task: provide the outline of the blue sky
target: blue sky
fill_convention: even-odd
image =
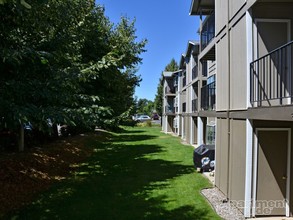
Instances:
[[[149,0],[145,1],[135,0],[96,0],[97,3],[105,6],[105,13],[113,23],[118,23],[121,16],[126,16],[131,19],[136,19],[135,27],[137,28],[136,34],[139,40],[146,38],[148,41],[146,48],[148,51],[141,55],[143,59],[143,63],[139,65],[139,69],[137,74],[141,76],[142,80],[139,87],[136,88],[135,94],[138,98],[145,98],[153,101],[156,95],[157,87],[162,72],[173,57],[179,63],[181,54],[186,51],[188,40],[198,40],[198,36],[197,32],[199,25],[199,19],[195,16],[189,16],[189,11],[191,3],[191,0]]]

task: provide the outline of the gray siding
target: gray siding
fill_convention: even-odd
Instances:
[[[215,185],[226,195],[228,195],[228,143],[228,120],[226,119],[217,119],[216,136],[216,164],[215,181]]]
[[[245,176],[246,172],[245,168],[246,158],[246,120],[231,120],[230,123],[231,134],[230,135],[230,147],[231,145],[230,154],[230,160],[229,158],[230,163],[229,167],[230,171],[229,195],[230,199],[239,202],[244,201],[245,191]]]
[[[216,0],[215,3],[215,25],[216,30],[215,34],[218,35],[220,31],[224,28],[228,21],[228,0],[222,0],[220,1]]]
[[[235,15],[243,6],[246,2],[246,0],[229,0],[229,16],[230,14],[229,19],[230,19],[235,16]]]
[[[237,25],[232,28],[230,32],[230,60],[231,58],[230,65],[230,109],[233,110],[246,109],[247,95],[247,69],[249,65],[246,61],[247,60],[246,30],[246,21],[245,16],[237,23]]]
[[[217,44],[216,47],[217,67],[216,91],[216,95],[217,99],[216,104],[216,110],[219,111],[228,110],[228,58],[228,39],[226,34]]]

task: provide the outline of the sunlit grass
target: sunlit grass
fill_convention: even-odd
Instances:
[[[169,219],[185,220],[190,219],[220,219],[201,195],[200,190],[211,185],[207,179],[195,172],[192,162],[193,147],[181,144],[179,138],[161,133],[159,127],[135,127],[126,129],[120,134],[107,133],[107,138],[96,135],[89,139],[86,144],[92,147],[94,154],[89,160],[79,164],[71,164],[75,169],[70,179],[57,184],[49,191],[40,196],[31,206],[11,215],[16,219],[124,219]]]

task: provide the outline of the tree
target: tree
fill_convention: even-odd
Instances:
[[[94,1],[72,0],[58,1],[54,0],[30,1],[30,8],[18,6],[17,1],[12,0],[0,5],[0,100],[1,104],[0,111],[0,128],[13,129],[22,128],[24,123],[31,122],[38,129],[49,133],[47,119],[55,123],[74,125],[84,125],[89,127],[113,122],[110,119],[124,115],[133,104],[133,95],[135,86],[139,84],[140,78],[135,75],[136,66],[141,62],[140,54],[145,51],[146,39],[137,43],[135,33],[134,22],[124,18],[115,27],[104,14],[104,8],[98,5]]]
[[[157,88],[157,93],[155,97],[154,104],[154,106],[156,110],[159,115],[162,115],[163,97],[163,84],[162,86],[163,80],[163,73],[162,73],[160,78],[159,81]],[[177,63],[174,58],[172,58],[169,64],[166,66],[164,71],[169,71],[173,72],[179,70],[179,67]]]
[[[151,116],[152,112],[153,114],[154,107],[154,103],[150,100],[143,98],[144,99],[139,99],[137,102],[137,113],[143,114],[147,114],[147,115]]]

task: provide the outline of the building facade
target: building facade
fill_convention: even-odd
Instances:
[[[200,18],[201,23],[199,31],[200,38],[197,62],[198,79],[194,80],[195,96],[186,96],[185,103],[191,110],[190,114],[182,112],[182,130],[181,137],[191,143],[200,144],[215,141],[216,155],[215,186],[224,193],[226,197],[242,211],[245,217],[266,216],[292,216],[293,208],[293,180],[291,176],[292,170],[292,131],[293,126],[292,83],[292,38],[293,0],[201,0],[192,0],[189,14]],[[197,140],[188,137],[188,133],[192,133],[196,130],[197,135],[192,136]],[[193,112],[192,103],[197,103],[197,110]],[[192,121],[196,121],[196,129],[191,129]]]

